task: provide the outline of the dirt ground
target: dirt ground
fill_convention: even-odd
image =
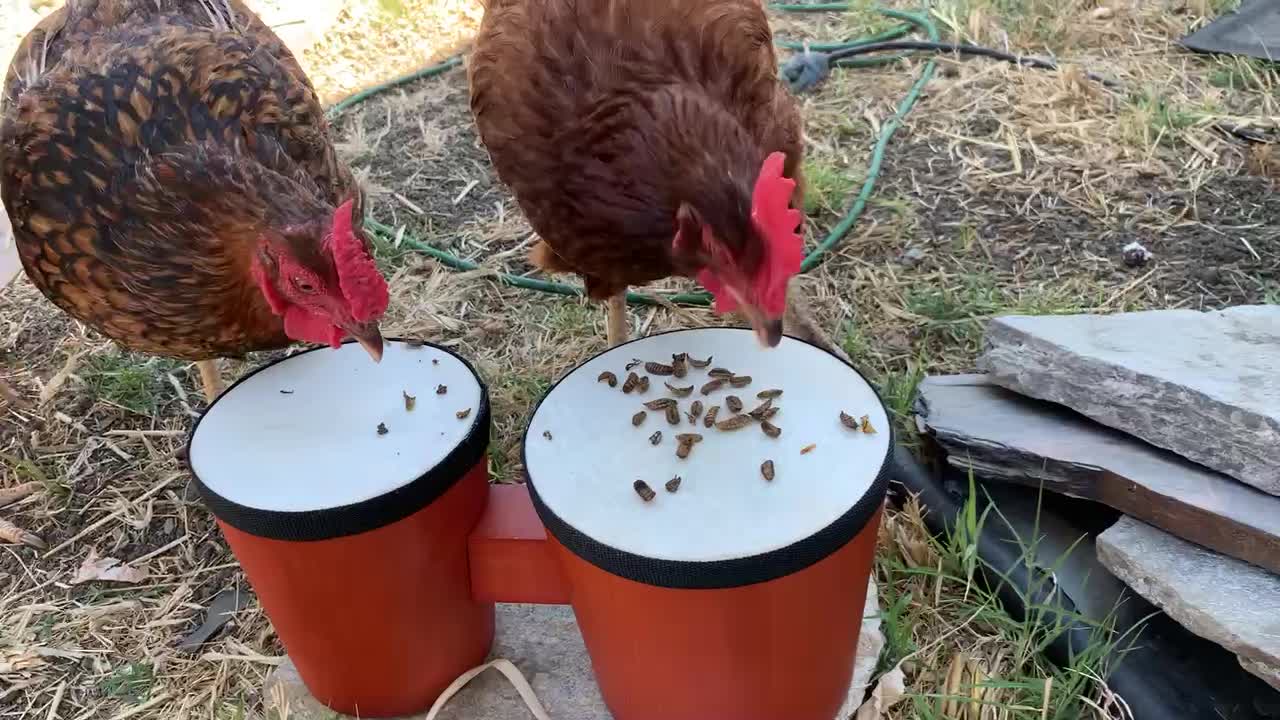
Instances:
[[[933,18],[945,36],[1059,58],[1067,63],[1059,73],[1021,69],[984,59],[937,58],[937,73],[889,146],[868,210],[824,263],[798,283],[818,320],[870,377],[902,420],[921,374],[971,370],[986,319],[1001,313],[1107,312],[1158,307],[1212,308],[1280,300],[1280,152],[1222,130],[1245,126],[1273,139],[1280,135],[1280,75],[1260,63],[1190,55],[1175,40],[1223,8],[1224,2],[1173,0],[1153,2],[957,0],[935,4]],[[0,374],[36,407],[0,407],[0,489],[36,481],[39,491],[1,511],[0,516],[41,537],[50,550],[0,544],[0,718],[286,718],[259,689],[284,651],[255,603],[200,652],[177,650],[217,592],[246,582],[204,507],[190,489],[180,458],[190,420],[204,406],[194,366],[126,353],[61,314],[22,278],[0,292]],[[490,467],[499,482],[519,481],[519,429],[533,403],[556,377],[604,346],[604,311],[578,300],[517,290],[494,282],[494,272],[526,273],[530,232],[510,197],[493,176],[466,111],[465,71],[459,68],[384,93],[336,117],[337,142],[370,193],[372,215],[399,233],[377,249],[394,291],[386,334],[418,336],[465,352],[491,385],[495,425]],[[303,64],[328,101],[439,60],[463,48],[480,17],[479,5],[459,0],[348,0],[324,23],[301,37]],[[942,669],[960,652],[989,658],[992,667],[1039,683],[1051,671],[1021,657],[992,621],[964,622],[936,598],[946,594],[903,571],[932,566],[917,521],[898,515],[889,521],[878,573],[886,603],[901,602],[912,623],[890,643],[914,656],[905,667],[913,698],[892,717],[935,717]],[[811,245],[834,226],[866,180],[872,145],[928,58],[919,57],[889,67],[841,70],[804,100],[809,157]],[[892,24],[860,2],[848,13],[777,15],[776,31],[790,39],[861,37]],[[700,307],[633,307],[632,333],[726,321]],[[1003,717],[1107,717],[1088,704],[1106,688],[1087,687],[1084,700],[1048,698],[1041,709],[1011,702]],[[147,570],[137,583],[70,582],[91,551]],[[458,273],[411,249],[415,240],[482,264],[478,271]],[[1110,92],[1082,75],[1087,70],[1117,81],[1125,90]],[[264,360],[225,363],[228,379]],[[1141,262],[1125,262],[1131,242],[1150,252]],[[300,9],[284,3],[273,10],[285,22]],[[690,289],[675,281],[649,290]]]

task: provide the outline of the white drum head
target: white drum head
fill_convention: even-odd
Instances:
[[[545,523],[562,543],[607,565],[615,557],[630,565],[647,562],[701,565],[763,558],[772,554],[813,556],[814,548],[800,547],[814,537],[827,537],[828,553],[852,538],[883,500],[887,462],[893,438],[889,417],[875,391],[856,370],[816,346],[787,337],[774,349],[762,348],[749,329],[712,328],[672,332],[640,339],[601,354],[570,372],[552,388],[534,413],[525,438],[525,461],[536,503]],[[705,427],[702,417],[692,425],[687,415],[693,401],[719,406],[718,421],[732,417],[726,398],[739,397],[745,414],[764,402],[757,394],[770,388],[784,391],[773,403],[781,409],[770,421],[783,431],[777,439],[766,435],[757,421],[733,432]],[[689,368],[686,378],[655,375],[639,364],[633,371],[649,378],[649,392],[622,392],[632,359],[670,364],[675,353],[687,353],[693,360],[713,359],[708,369]],[[679,399],[679,426],[670,426],[664,411],[645,409],[642,403],[675,396],[664,384],[695,389]],[[751,378],[750,385],[701,393],[710,370],[719,367]],[[701,434],[685,460],[677,457],[677,434]],[[859,421],[865,416],[873,433],[847,427],[839,418],[843,411]],[[642,479],[656,495],[647,502],[632,486]],[[597,379],[605,370],[618,376],[618,388]],[[765,480],[761,464],[772,460],[773,480]],[[646,411],[642,424],[633,427],[633,414]],[[682,478],[674,493],[665,484],[674,477]],[[662,434],[656,445],[650,441],[655,431]]]
[[[470,365],[457,356],[436,346],[387,341],[381,363],[374,363],[361,346],[351,341],[339,349],[315,348],[267,365],[235,383],[211,405],[193,429],[188,463],[215,511],[233,507],[235,515],[265,518],[345,511],[424,483],[445,489],[485,454],[489,428],[488,393]]]

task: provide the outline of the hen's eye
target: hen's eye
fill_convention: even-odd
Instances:
[[[296,289],[301,292],[307,294],[312,294],[316,292],[316,288],[314,284],[307,280],[302,278],[294,278],[293,283]]]

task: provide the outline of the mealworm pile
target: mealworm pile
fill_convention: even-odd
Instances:
[[[669,363],[634,358],[622,370],[626,379],[620,383],[618,374],[610,371],[600,372],[597,381],[627,394],[646,395],[651,388],[650,376],[660,379],[666,396],[641,402],[630,418],[633,427],[640,428],[648,422],[650,413],[657,415],[670,427],[679,428],[684,425],[722,432],[737,432],[755,426],[768,438],[776,440],[782,436],[783,428],[773,420],[782,409],[779,401],[784,391],[779,388],[769,388],[755,392],[751,409],[742,397],[754,381],[750,375],[740,375],[725,367],[713,367],[713,356],[701,361],[684,353],[673,354]],[[684,432],[673,432],[675,456],[681,460],[688,459],[705,437],[694,429]],[[867,434],[876,433],[866,414],[858,418],[842,411],[838,421],[848,429]],[[634,480],[633,489],[645,503],[651,502],[658,496],[644,480]],[[773,459],[765,459],[761,466],[761,475],[766,482],[773,482],[776,473]],[[664,443],[664,432],[656,430],[646,437],[651,445],[658,446]],[[668,493],[675,493],[683,480],[678,477],[664,483]],[[689,378],[691,370],[705,371],[706,380],[699,384]],[[813,452],[817,445],[809,444],[801,448],[801,455]]]

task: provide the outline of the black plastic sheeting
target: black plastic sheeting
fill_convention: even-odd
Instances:
[[[994,482],[978,484],[978,513],[990,502],[994,503],[977,543],[983,582],[997,595],[1007,613],[1020,622],[1026,617],[1028,600],[1045,626],[1066,628],[1053,641],[1046,653],[1050,661],[1062,667],[1068,666],[1074,649],[1088,647],[1095,632],[1080,616],[1100,624],[1110,613],[1116,631],[1123,634],[1118,657],[1109,658],[1108,687],[1127,702],[1135,720],[1271,720],[1280,718],[1280,693],[1242,668],[1232,653],[1186,630],[1128,588],[1097,561],[1093,539],[1120,516],[1113,510],[1097,504]],[[902,446],[896,447],[890,487],[890,499],[898,505],[910,494],[919,497],[930,533],[938,534],[951,527],[967,498],[968,477],[953,469],[928,469]],[[1036,535],[1035,560],[1028,563],[1026,547]],[[1058,607],[1060,614],[1043,610]]]
[[[1206,26],[1183,38],[1181,44],[1188,49],[1198,52],[1248,56],[1280,63],[1280,0],[1247,0],[1237,11],[1221,16]]]

